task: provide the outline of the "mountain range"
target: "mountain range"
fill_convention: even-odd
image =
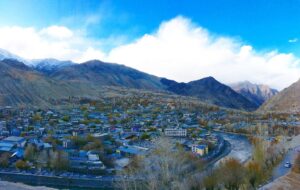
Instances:
[[[243,96],[233,90],[229,87],[221,83],[212,77],[207,77],[205,78],[187,83],[178,83],[178,82],[166,79],[161,79],[162,84],[163,84],[167,87],[166,90],[170,91],[176,94],[187,96],[191,96],[196,97],[203,101],[220,106],[225,107],[239,109],[256,110],[254,109],[258,108],[255,104],[248,100]]]
[[[66,98],[71,96],[96,98],[100,96],[103,88],[111,86],[132,89],[136,89],[177,94],[178,95],[195,97],[204,102],[228,108],[238,109],[250,111],[255,110],[266,100],[278,92],[265,86],[255,86],[248,84],[232,85],[232,88],[218,81],[212,77],[208,77],[198,80],[186,83],[182,83],[148,74],[126,66],[114,63],[108,63],[97,60],[92,60],[79,64],[69,61],[61,61],[54,59],[26,60],[10,53],[4,50],[0,50],[0,81],[4,86],[0,89],[0,105],[9,105],[32,104],[34,105],[49,104],[49,99],[59,99]]]
[[[73,65],[76,64],[71,61],[62,61],[54,59],[39,59],[37,60],[32,60],[30,65],[37,70],[42,72],[45,73],[50,73],[56,71],[61,68],[67,66]]]
[[[0,92],[0,105],[21,105],[25,104],[38,105],[45,105],[49,104],[49,99],[61,99],[71,96],[94,97],[97,92],[97,90],[89,87],[87,88],[79,83],[75,85],[64,81],[57,80],[50,78],[28,66],[21,62],[14,60],[9,59],[5,59],[0,62],[0,81],[1,85]]]
[[[275,89],[273,89],[266,85],[258,84],[254,84],[248,81],[243,81],[245,82],[241,82],[228,85],[234,90],[245,97],[250,101],[254,103],[257,107],[261,106],[264,102],[268,100],[277,94],[278,94],[278,91]]]
[[[267,111],[286,112],[300,112],[300,80],[298,80],[298,81],[292,84],[292,85],[278,93],[277,95],[273,97],[268,101],[263,104],[259,109],[259,111]]]

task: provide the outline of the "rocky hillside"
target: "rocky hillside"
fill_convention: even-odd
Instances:
[[[289,87],[283,90],[275,96],[273,97],[261,106],[259,110],[262,111],[270,111],[289,112],[300,112],[300,80],[296,82]]]
[[[260,85],[251,83],[248,81],[244,81],[246,82],[242,82],[231,84],[230,87],[238,93],[242,95],[250,101],[254,103],[257,107],[261,106],[264,102],[272,97],[278,93],[278,91],[269,87],[270,86],[264,85]]]
[[[24,64],[15,60],[10,60],[6,59],[0,62],[0,81],[1,85],[0,92],[0,105],[14,105],[29,104],[38,106],[42,105],[46,105],[49,103],[49,99],[58,99],[65,98],[69,96],[82,96],[93,97],[97,96],[97,92],[89,87],[85,87],[84,85],[68,83],[66,82],[53,79],[47,77]]]
[[[160,82],[160,78],[139,71],[119,64],[107,63],[96,60],[92,60],[81,64],[76,64],[64,67],[48,75],[50,77],[62,81],[71,81],[75,82],[77,81],[84,82],[90,85],[97,86],[104,86],[102,85],[111,86],[117,86],[129,88],[145,89],[152,90],[159,90],[163,89],[163,85]]]

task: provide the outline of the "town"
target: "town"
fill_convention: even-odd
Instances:
[[[120,97],[107,98],[100,100],[81,99],[76,101],[70,100],[72,106],[56,109],[41,109],[31,108],[15,109],[9,106],[0,108],[0,160],[1,170],[5,172],[26,173],[33,175],[69,177],[70,178],[77,177],[87,179],[96,179],[105,176],[114,176],[128,166],[135,157],[146,155],[154,148],[154,142],[162,136],[172,139],[173,145],[170,149],[180,147],[198,159],[206,163],[213,163],[220,159],[230,147],[227,142],[218,132],[244,134],[264,135],[267,141],[280,141],[282,133],[288,136],[299,134],[300,123],[297,116],[289,115],[263,115],[232,110],[204,104],[188,98],[159,95],[153,96],[144,92],[144,94],[136,94],[130,98]]]

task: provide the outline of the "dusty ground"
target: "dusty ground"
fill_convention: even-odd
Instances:
[[[293,137],[293,139],[291,141],[285,142],[285,147],[286,149],[293,148],[294,148],[300,145],[300,135]]]
[[[24,184],[18,183],[13,183],[4,181],[0,181],[0,190],[56,190],[52,188],[43,187],[39,187],[29,186]]]
[[[292,173],[290,173],[286,175],[282,177],[281,177],[270,183],[261,188],[261,190],[300,190],[300,174]]]

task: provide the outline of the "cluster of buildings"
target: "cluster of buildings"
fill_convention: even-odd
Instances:
[[[13,167],[17,160],[24,160],[28,162],[24,157],[27,148],[30,144],[35,148],[36,154],[40,155],[43,152],[56,154],[61,151],[67,160],[69,170],[81,172],[94,171],[107,171],[124,168],[129,164],[132,157],[146,155],[150,152],[157,137],[164,136],[178,140],[187,150],[200,157],[206,156],[220,144],[220,139],[215,135],[208,133],[210,129],[224,130],[224,121],[229,122],[236,128],[251,126],[252,122],[245,122],[246,117],[238,113],[230,112],[219,109],[209,111],[193,110],[182,108],[178,108],[175,103],[169,103],[148,99],[133,98],[124,100],[109,100],[99,103],[82,103],[69,109],[49,110],[25,109],[14,109],[11,107],[0,108],[0,156],[5,153],[10,153],[9,163],[9,167]],[[50,167],[45,162],[43,167]]]

